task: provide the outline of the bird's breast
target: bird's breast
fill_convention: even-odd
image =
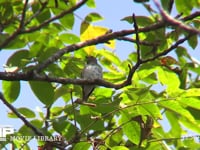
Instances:
[[[100,66],[94,65],[90,65],[86,66],[86,67],[83,73],[83,77],[86,79],[101,79],[102,77],[102,70]]]

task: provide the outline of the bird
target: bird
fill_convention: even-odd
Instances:
[[[84,79],[91,80],[98,79],[102,79],[102,67],[97,63],[97,59],[95,57],[91,56],[87,56],[86,59],[87,63],[83,69],[81,75],[83,80]],[[91,94],[95,88],[97,86],[93,85],[83,85],[82,88],[82,101],[85,102],[86,102]]]

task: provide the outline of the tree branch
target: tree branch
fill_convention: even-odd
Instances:
[[[193,35],[189,35],[179,40],[175,43],[169,48],[151,58],[143,60],[137,61],[137,63],[131,68],[128,76],[126,80],[119,84],[115,84],[102,80],[98,79],[94,80],[74,79],[69,78],[57,77],[50,77],[46,75],[43,75],[32,72],[25,73],[17,72],[0,72],[0,78],[1,80],[14,81],[21,81],[19,80],[28,81],[39,81],[54,82],[64,84],[73,84],[78,85],[93,84],[106,87],[108,88],[112,88],[119,89],[131,84],[132,77],[134,73],[140,65],[156,59],[162,56],[167,54],[171,51],[176,48],[181,44],[187,40],[188,38],[192,36]]]
[[[61,49],[54,54],[42,63],[37,66],[36,71],[36,72],[40,72],[49,65],[57,60],[61,57],[66,53],[72,52],[87,46],[96,45],[101,43],[105,43],[110,40],[120,38],[118,37],[122,37],[136,33],[135,32],[134,28],[129,30],[123,30],[110,33],[99,36],[93,39],[88,40],[83,42],[81,42],[64,47],[66,48]],[[143,32],[151,32],[151,31],[159,29],[166,26],[166,25],[165,21],[160,21],[156,23],[142,28],[138,28],[138,33]],[[182,19],[182,20],[186,21],[196,17],[199,15],[200,15],[200,11],[199,13],[195,13]]]
[[[134,34],[135,32],[135,30],[131,29],[129,30],[123,30],[106,34],[104,34],[95,38],[82,42],[81,42],[64,47],[66,48],[61,49],[51,56],[46,60],[37,66],[36,69],[34,69],[36,73],[39,73],[45,68],[49,65],[54,62],[60,58],[66,53],[72,52],[87,46],[96,45],[101,43],[105,43],[110,40],[115,39],[118,37],[126,36],[127,35]],[[138,33],[141,32],[149,32],[153,30],[156,30],[165,26],[164,22],[161,21],[161,22],[156,23],[143,28],[138,29]]]
[[[155,4],[159,10],[161,14],[161,17],[162,15],[164,21],[165,21],[169,24],[173,26],[176,26],[180,28],[185,31],[189,32],[191,34],[200,34],[200,30],[194,28],[190,26],[186,25],[182,22],[178,20],[174,19],[174,18],[167,14],[168,13],[164,11],[161,7],[157,0],[154,0]]]
[[[31,129],[37,136],[46,136],[41,132],[34,126],[22,115],[17,111],[15,107],[8,102],[4,97],[2,93],[0,91],[0,98],[3,103],[14,113],[17,117],[23,121],[25,125]],[[64,145],[60,145],[55,142],[47,141],[46,142],[51,144],[52,146],[62,149],[66,146]]]
[[[58,15],[51,18],[45,21],[39,25],[35,27],[30,28],[26,30],[23,30],[24,26],[25,13],[27,2],[28,4],[28,0],[26,0],[24,6],[24,8],[22,14],[22,18],[19,26],[13,34],[12,34],[0,44],[0,50],[5,47],[19,35],[25,33],[30,33],[38,30],[52,22],[66,15],[67,14],[71,13],[82,6],[84,4],[88,1],[87,0],[83,0],[78,3],[74,6],[72,7],[68,10],[64,11]],[[29,22],[26,23],[26,24],[27,25]]]
[[[4,47],[6,46],[13,40],[18,36],[24,27],[24,22],[26,14],[26,9],[28,4],[28,0],[26,0],[22,11],[22,15],[19,26],[18,27],[14,33],[10,35],[7,39],[5,39],[3,43],[0,44],[0,50]]]
[[[158,46],[159,45],[159,41],[152,42],[144,41],[139,41],[140,46],[141,45],[148,46],[153,46],[151,47]],[[129,42],[136,43],[136,40],[132,38],[126,37],[119,37],[115,39],[119,40],[128,41]]]
[[[24,26],[24,22],[26,15],[26,9],[28,4],[28,0],[25,0],[24,7],[22,13],[21,21],[20,22],[19,29],[22,29]]]
[[[1,100],[13,113],[24,122],[24,124],[32,130],[36,135],[43,136],[42,132],[41,132],[35,127],[22,115],[17,111],[15,107],[14,107],[6,100],[1,92],[0,93],[0,98]]]

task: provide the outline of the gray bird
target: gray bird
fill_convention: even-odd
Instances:
[[[97,62],[96,58],[92,56],[88,56],[87,58],[86,56],[87,63],[82,72],[82,78],[85,79],[91,80],[98,79],[102,79],[102,69],[101,67]],[[82,101],[87,101],[87,99],[88,99],[90,95],[93,91],[95,87],[95,85],[83,85],[82,88]]]

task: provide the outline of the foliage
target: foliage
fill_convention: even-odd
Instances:
[[[28,139],[0,142],[1,150],[11,142],[16,149],[31,149],[29,142],[35,137],[45,136],[60,140],[50,141],[43,141],[37,137],[38,149],[64,148],[81,149],[109,149],[113,150],[140,149],[182,149],[200,149],[200,143],[194,139],[197,137],[187,137],[191,131],[197,135],[200,134],[199,116],[200,106],[200,63],[190,54],[189,47],[194,50],[198,45],[199,25],[199,18],[200,14],[197,10],[200,4],[199,0],[184,1],[178,0],[161,0],[160,4],[155,0],[158,11],[152,7],[153,3],[147,0],[133,1],[134,5],[143,5],[149,12],[150,16],[142,16],[138,14],[125,16],[120,20],[130,25],[130,30],[124,30],[113,32],[106,27],[95,25],[97,21],[103,20],[103,16],[97,12],[89,13],[80,23],[80,34],[73,33],[78,14],[74,13],[76,9],[82,9],[81,6],[86,5],[88,10],[96,7],[95,0],[53,0],[49,1],[43,0],[24,1],[14,0],[1,0],[0,5],[0,47],[2,51],[13,50],[13,54],[8,58],[5,71],[0,73],[2,84],[3,93],[0,98],[12,111],[8,113],[8,117],[21,119],[24,123],[19,130],[14,133],[15,136],[32,136]],[[20,90],[22,81],[27,81],[33,93],[45,108],[46,112],[40,111],[34,112],[33,108],[27,108],[23,106],[17,109],[13,105],[19,95],[24,93]],[[80,80],[80,76],[87,54],[97,57],[99,63],[104,69],[103,80],[88,81]],[[116,43],[128,42],[135,47],[124,61],[112,51],[117,48]],[[87,104],[76,102],[76,98],[81,99],[81,87],[85,84],[94,84],[99,85],[91,95]],[[161,120],[165,120],[171,126],[167,132]],[[176,10],[177,16],[173,18],[171,14],[173,6]],[[64,102],[64,106],[56,105],[60,100]],[[189,46],[182,45],[185,41]],[[102,48],[96,44],[103,44]]]

